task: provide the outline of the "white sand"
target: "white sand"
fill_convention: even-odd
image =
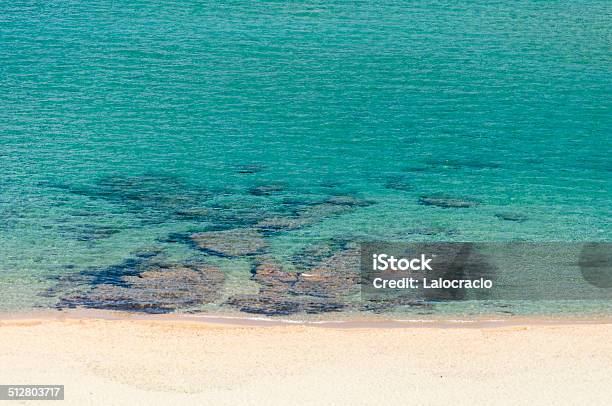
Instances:
[[[612,324],[528,325],[487,328],[327,328],[297,325],[264,327],[222,325],[175,320],[120,320],[78,319],[62,320],[43,318],[36,320],[0,320],[0,384],[66,384],[64,404],[77,405],[147,405],[164,404],[249,405],[342,404],[462,405],[537,404],[610,405],[612,401]]]

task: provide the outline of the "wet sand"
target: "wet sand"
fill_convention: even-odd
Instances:
[[[254,322],[247,323],[199,321],[188,318],[152,317],[125,317],[101,313],[71,313],[60,317],[29,316],[0,317],[0,382],[6,384],[66,384],[64,404],[84,405],[143,404],[271,404],[454,404],[609,404],[612,393],[612,325],[606,320],[545,322],[527,319],[489,324],[483,322],[447,325],[438,321],[416,328],[383,323],[378,325],[354,323],[327,325],[309,325]]]

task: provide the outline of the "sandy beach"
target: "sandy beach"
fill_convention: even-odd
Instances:
[[[80,317],[3,318],[0,323],[0,382],[7,384],[65,384],[65,404],[75,405],[172,404],[186,401],[199,404],[309,404],[483,404],[608,404],[612,393],[612,323],[567,323],[545,324],[527,320],[505,325],[469,325],[450,328],[436,324],[425,327],[327,327],[307,325],[246,325],[160,318],[142,319],[127,318],[112,319]]]

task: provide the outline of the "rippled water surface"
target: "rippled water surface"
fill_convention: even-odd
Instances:
[[[10,309],[92,302],[91,286],[133,286],[130,273],[184,266],[215,266],[222,270],[224,293],[204,300],[227,309],[244,310],[245,296],[263,294],[256,267],[273,264],[290,273],[345,266],[332,259],[359,241],[611,241],[611,189],[612,2],[606,1],[514,1],[244,2],[120,2],[104,1],[0,2],[0,309]],[[246,247],[232,254],[198,245],[192,234],[206,231],[208,239],[224,240],[227,230],[248,230],[234,237]],[[483,312],[481,305],[446,304],[438,311]],[[530,312],[562,311],[565,306],[538,304]],[[180,271],[172,281],[190,284],[190,271]],[[134,294],[132,290],[92,295],[104,302],[104,295]],[[594,303],[589,307],[600,311],[608,303]],[[146,282],[141,290],[155,289],[154,282]],[[86,295],[75,300],[73,289]],[[218,277],[207,274],[206,284]]]

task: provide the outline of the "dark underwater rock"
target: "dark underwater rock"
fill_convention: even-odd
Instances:
[[[502,220],[516,222],[524,222],[528,220],[528,217],[522,214],[518,213],[504,212],[500,212],[502,213],[496,213],[495,216],[496,217]]]
[[[298,217],[309,224],[314,224],[328,217],[331,217],[347,213],[353,210],[352,206],[344,204],[339,204],[327,202],[308,206],[298,211]]]
[[[121,230],[117,228],[108,226],[96,225],[89,224],[85,225],[77,226],[69,230],[75,234],[75,239],[79,241],[93,241],[110,238],[110,237],[121,232]]]
[[[192,234],[191,239],[199,249],[221,256],[235,257],[239,256],[252,255],[263,252],[268,245],[263,236],[258,230],[248,228],[242,229],[234,229],[218,231],[214,231]]]
[[[282,266],[272,260],[265,260],[256,265],[254,275],[254,280],[261,284],[261,285],[273,288],[278,288],[287,285],[291,285],[298,281],[298,275],[294,273],[290,273],[283,270]]]
[[[261,259],[255,268],[253,279],[260,285],[259,294],[253,295],[234,295],[225,303],[244,312],[269,315],[287,315],[297,313],[319,313],[339,311],[348,307],[346,295],[352,292],[359,284],[359,257],[355,249],[346,249],[335,253],[307,271],[295,273],[285,271],[279,263],[269,258]]]
[[[322,202],[310,203],[299,205],[292,211],[284,215],[278,213],[261,220],[254,225],[254,228],[264,231],[270,232],[295,230],[304,227],[317,223],[327,218],[344,214],[352,211],[357,207],[364,207],[373,204],[369,201],[349,196],[334,196]]]
[[[480,203],[476,201],[458,198],[442,196],[420,196],[418,203],[422,205],[430,206],[434,206],[444,208],[469,208],[478,206]]]
[[[212,198],[219,196],[219,192],[184,183],[179,177],[150,174],[137,176],[109,176],[103,177],[91,183],[75,184],[45,183],[43,186],[61,190],[67,193],[92,199],[106,201],[118,206],[142,220],[144,224],[161,224],[173,217],[184,208],[200,207]]]
[[[311,223],[307,218],[302,218],[296,215],[286,216],[282,216],[278,215],[276,216],[268,217],[261,220],[254,225],[254,227],[262,231],[267,232],[285,231],[294,230],[307,225]]]
[[[296,295],[304,295],[325,298],[331,298],[340,296],[348,292],[354,283],[352,279],[321,270],[316,270],[311,273],[304,272],[299,274],[298,279],[289,290],[290,293]]]
[[[346,249],[337,252],[330,257],[325,259],[307,271],[299,273],[297,282],[293,284],[290,290],[292,294],[304,295],[333,298],[339,298],[347,294],[356,287],[360,280],[359,268],[360,262],[359,250],[355,249]]]
[[[395,298],[385,297],[377,300],[373,299],[367,300],[357,308],[361,311],[366,311],[378,314],[390,311],[396,308],[406,306],[413,308],[433,309],[432,305],[423,300],[400,297]]]
[[[249,164],[247,165],[239,165],[237,168],[237,173],[242,174],[253,174],[258,173],[264,170],[265,167],[262,165],[253,164]]]
[[[161,243],[192,243],[191,237],[192,233],[186,232],[173,232],[166,235],[168,236],[162,237],[158,237],[156,240]]]
[[[123,275],[121,284],[113,284],[107,283],[96,285],[88,291],[71,294],[62,298],[57,305],[59,308],[72,307],[82,307],[131,311],[140,311],[154,313],[164,313],[212,302],[218,299],[224,279],[223,273],[215,268],[202,266],[178,264],[172,264],[163,266],[154,266],[135,275]]]
[[[322,199],[317,196],[306,196],[299,198],[285,198],[280,203],[274,204],[268,203],[262,206],[261,202],[255,203],[251,200],[248,206],[236,205],[234,200],[227,203],[210,203],[206,206],[192,207],[181,207],[172,212],[175,218],[212,224],[214,228],[226,230],[235,229],[251,230],[249,236],[244,236],[244,240],[257,240],[257,232],[263,237],[271,233],[294,230],[317,223],[327,218],[347,213],[357,208],[372,205],[372,201],[348,195],[335,195]],[[227,252],[227,247],[216,249],[212,246],[200,244],[200,237],[212,237],[216,241],[224,235],[209,235],[195,235],[193,240],[201,249],[215,252],[220,255],[235,256]],[[262,196],[282,191],[284,186],[274,184],[264,185],[251,189],[249,193]]]
[[[237,295],[230,298],[227,302],[227,304],[238,309],[243,312],[255,314],[260,314],[268,316],[284,316],[299,313],[315,314],[341,311],[345,306],[345,304],[322,301],[314,299],[306,300],[298,300],[287,298],[257,295]]]
[[[262,185],[251,188],[249,191],[250,194],[256,196],[267,196],[284,191],[285,186],[281,184],[265,184],[267,185]]]
[[[272,297],[268,297],[260,295],[236,295],[229,298],[226,304],[236,308],[243,312],[255,314],[261,314],[269,316],[288,315],[296,313],[300,311],[300,306],[298,302]]]
[[[113,265],[101,268],[97,268],[87,269],[74,274],[63,275],[58,278],[58,285],[55,290],[60,291],[65,288],[84,287],[88,288],[94,286],[105,284],[117,285],[121,286],[125,285],[124,277],[129,276],[136,275],[144,271],[152,264],[156,263],[156,256],[149,258],[137,257],[127,259],[118,264]]]
[[[373,204],[373,202],[369,200],[359,198],[354,196],[346,195],[338,195],[328,198],[325,203],[335,205],[347,206],[352,207],[364,207],[369,206]]]
[[[177,207],[183,205],[195,204],[204,193],[204,191],[185,184],[176,177],[161,175],[142,175],[127,177],[108,177],[100,179],[95,186],[87,189],[82,187],[79,189],[82,193],[91,197],[99,197],[129,205],[135,208],[158,208]]]
[[[183,221],[200,222],[205,223],[211,228],[210,224],[213,224],[212,228],[219,229],[244,228],[249,227],[258,222],[263,217],[267,217],[267,212],[258,208],[245,208],[226,205],[221,205],[217,204],[209,207],[201,207],[185,208],[175,211],[173,216],[179,220]]]
[[[313,268],[337,252],[347,248],[347,241],[336,239],[329,239],[309,244],[296,253],[291,258],[291,263],[297,268],[301,270],[305,270]]]
[[[137,258],[146,259],[150,259],[157,256],[161,255],[163,253],[163,249],[160,247],[146,247],[132,252],[131,255],[132,255]]]

